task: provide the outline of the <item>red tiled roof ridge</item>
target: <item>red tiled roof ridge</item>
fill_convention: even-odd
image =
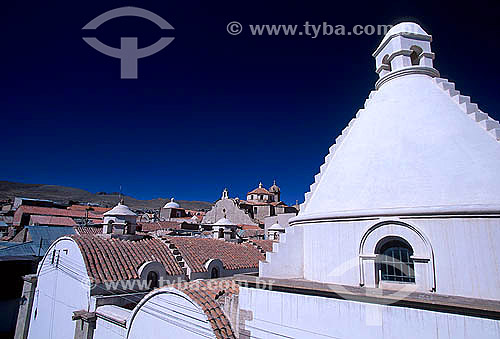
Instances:
[[[233,280],[225,280],[213,279],[211,280],[197,280],[192,282],[175,284],[170,286],[182,292],[192,299],[192,301],[199,305],[205,314],[215,334],[216,338],[236,338],[235,334],[227,317],[217,301],[221,295],[231,296],[239,293],[239,287]]]
[[[246,243],[258,249],[265,255],[266,252],[272,252],[273,250],[273,243],[276,242],[272,240],[254,239],[249,239]]]
[[[259,194],[274,195],[266,189],[262,187],[259,187],[247,193],[247,195],[250,194]]]

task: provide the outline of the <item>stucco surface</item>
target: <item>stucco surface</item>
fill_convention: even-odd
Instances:
[[[36,289],[28,335],[28,339],[38,339],[73,338],[75,325],[72,319],[73,312],[79,310],[85,310],[89,308],[90,290],[90,281],[86,272],[86,267],[79,249],[73,240],[66,238],[61,238],[53,244],[40,264],[38,271],[38,283]],[[51,260],[54,255],[54,261]]]
[[[455,339],[476,338],[498,338],[500,334],[500,321],[407,308],[363,303],[329,298],[310,296],[240,287],[239,302],[241,312],[248,312],[245,321],[240,324],[240,328],[250,332],[250,337],[263,338],[379,338],[387,339],[412,338],[420,339],[425,338]]]
[[[308,203],[300,212],[299,216],[341,213],[347,211],[364,211],[387,210],[399,208],[429,208],[452,206],[500,206],[500,181],[496,179],[500,171],[500,143],[481,127],[479,123],[471,119],[448,94],[438,87],[431,77],[424,75],[407,75],[389,81],[373,94],[367,107],[361,110],[358,117],[353,121],[349,131],[337,146]]]

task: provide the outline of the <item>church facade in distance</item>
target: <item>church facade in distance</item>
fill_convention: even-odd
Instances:
[[[206,213],[201,224],[212,224],[221,218],[225,217],[235,224],[244,225],[259,225],[263,226],[266,217],[274,216],[286,213],[298,213],[297,207],[287,205],[281,200],[281,191],[275,181],[268,191],[260,182],[258,187],[252,190],[247,193],[247,199],[243,200],[238,198],[229,198],[229,193],[227,188],[224,190],[220,199],[216,201],[212,209]]]

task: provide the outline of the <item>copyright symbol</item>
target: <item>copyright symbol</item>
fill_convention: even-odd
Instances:
[[[241,33],[243,28],[241,24],[240,23],[236,21],[231,21],[227,26],[227,32],[232,35],[237,35]]]

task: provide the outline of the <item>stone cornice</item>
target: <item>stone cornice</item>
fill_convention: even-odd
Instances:
[[[419,66],[407,66],[409,67],[402,68],[391,72],[386,75],[378,80],[375,84],[375,88],[378,90],[381,86],[387,82],[396,78],[408,75],[416,74],[427,75],[431,77],[439,77],[440,73],[435,69],[431,67]]]
[[[320,213],[299,215],[289,220],[290,226],[294,226],[309,223],[335,221],[350,219],[370,218],[389,217],[425,217],[436,216],[449,217],[453,216],[460,217],[468,216],[477,217],[500,217],[500,205],[462,205],[458,206],[442,206],[428,207],[426,206],[410,208],[384,208],[372,210],[364,210],[342,211]]]

